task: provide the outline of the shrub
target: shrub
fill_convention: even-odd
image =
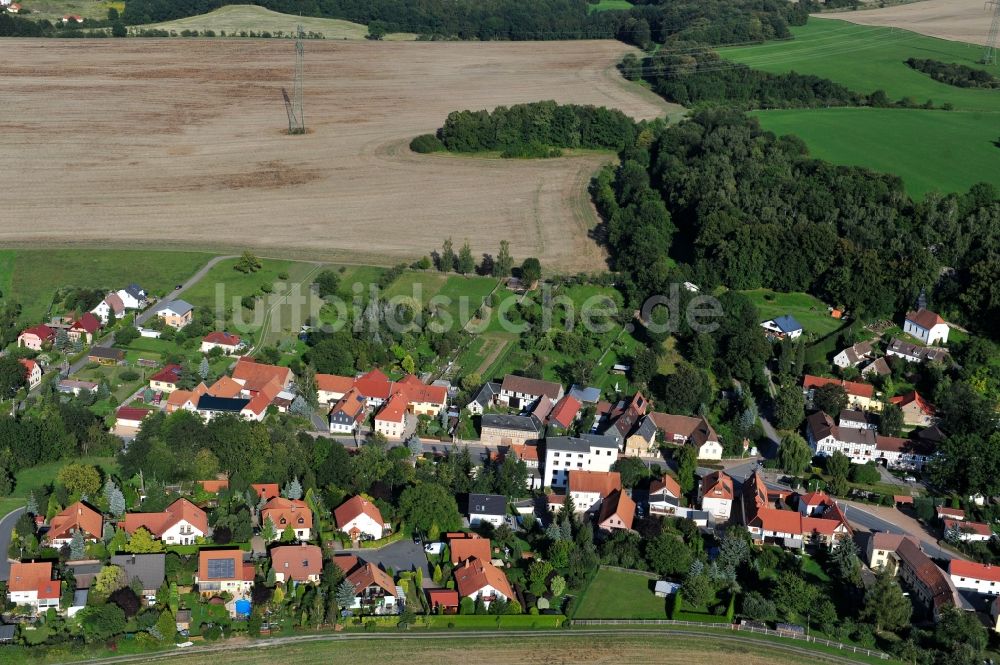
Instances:
[[[445,146],[442,141],[432,134],[425,134],[415,137],[410,143],[410,149],[415,152],[424,154],[443,151],[445,150]]]

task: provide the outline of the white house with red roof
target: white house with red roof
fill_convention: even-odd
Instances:
[[[367,414],[365,398],[352,388],[331,407],[328,417],[330,433],[352,434],[358,431]]]
[[[18,14],[22,6],[18,3],[12,2],[6,7],[6,11],[12,14]]]
[[[903,395],[891,398],[890,402],[900,407],[903,413],[903,420],[904,424],[914,426],[928,427],[932,425],[936,422],[936,412],[933,406],[928,402],[914,390]]]
[[[881,401],[876,398],[873,385],[839,379],[820,377],[806,374],[803,380],[803,391],[808,403],[812,402],[816,389],[831,384],[835,384],[843,387],[848,398],[849,405],[854,408],[872,411],[881,411]]]
[[[406,428],[407,400],[403,392],[395,392],[384,404],[374,418],[374,430],[391,440],[403,438]]]
[[[242,341],[240,336],[224,332],[215,331],[210,333],[204,337],[201,343],[200,350],[203,353],[208,353],[216,348],[221,349],[225,355],[230,355],[239,351],[242,345]]]
[[[86,312],[72,324],[67,333],[68,338],[74,342],[78,340],[87,344],[91,344],[95,336],[100,330],[102,326],[100,319],[91,312]]]
[[[988,542],[994,535],[992,530],[988,524],[947,518],[942,520],[944,529],[944,535],[946,540],[954,539],[963,542]]]
[[[940,519],[949,519],[962,521],[966,519],[966,514],[964,510],[952,508],[944,506],[936,506],[936,516]]]
[[[33,360],[24,358],[18,360],[25,369],[25,377],[29,390],[31,390],[38,386],[42,378],[42,372],[40,364]]]
[[[177,389],[182,372],[181,366],[177,364],[168,364],[161,370],[150,377],[149,385],[152,390],[158,391],[166,393],[171,393]]]
[[[586,512],[597,510],[603,500],[616,490],[622,490],[621,477],[619,472],[611,472],[580,470],[571,470],[568,475],[568,492],[573,501],[576,512]]]
[[[703,477],[698,487],[701,510],[707,512],[717,521],[725,521],[730,518],[733,500],[735,495],[733,479],[723,471],[715,471]]]
[[[351,377],[328,374],[316,374],[315,379],[317,388],[318,400],[320,404],[335,404],[354,388],[355,378]]]
[[[184,545],[195,544],[198,538],[206,537],[210,532],[206,512],[186,499],[181,498],[169,505],[164,511],[155,513],[127,513],[121,525],[130,536],[140,528],[146,529],[154,538],[158,538],[168,545]]]
[[[114,313],[116,319],[120,319],[125,313],[125,307],[120,297],[115,293],[110,293],[90,311],[97,316],[104,325],[108,323],[111,313]]]
[[[949,560],[948,572],[955,587],[961,590],[973,591],[982,594],[995,596],[1000,595],[1000,566],[986,564],[958,559]]]
[[[43,323],[35,326],[28,328],[21,332],[17,340],[18,346],[37,351],[42,351],[44,345],[49,344],[55,340],[56,331]]]
[[[821,493],[800,497],[800,510],[790,510],[785,507],[779,507],[779,501],[783,504],[788,498],[787,494],[769,491],[760,474],[755,471],[743,484],[743,514],[746,526],[754,542],[779,544],[787,548],[800,549],[808,543],[831,546],[840,538],[851,537],[852,531],[842,511],[832,499]]]
[[[606,531],[631,530],[635,514],[636,504],[624,491],[616,489],[612,492],[602,501],[600,510],[597,519],[598,528]]]
[[[10,564],[9,578],[7,584],[7,597],[10,602],[18,606],[30,606],[36,614],[45,611],[50,608],[58,608],[61,591],[61,585],[60,581],[52,579],[52,562],[14,562]]]
[[[382,538],[386,531],[387,526],[377,506],[364,497],[358,495],[349,499],[335,509],[334,515],[338,530],[348,534],[353,540],[378,540]]]
[[[503,571],[493,566],[490,562],[474,557],[467,560],[454,570],[454,578],[459,595],[463,598],[480,599],[487,608],[493,602],[497,600],[507,601],[515,597],[507,578]]]
[[[936,343],[947,343],[949,328],[947,322],[935,312],[922,308],[916,311],[911,311],[906,314],[903,328],[904,332],[920,340],[926,345],[932,345]]]
[[[555,404],[548,416],[548,424],[558,427],[564,430],[568,430],[575,421],[582,407],[581,402],[576,398],[570,395],[564,395]]]
[[[120,407],[116,412],[116,427],[123,428],[132,428],[137,429],[141,427],[142,421],[152,413],[152,409],[137,407]]]
[[[304,541],[309,540],[313,524],[313,516],[311,510],[304,501],[288,499],[281,497],[277,497],[268,501],[261,510],[261,524],[268,519],[274,524],[277,538],[280,538],[284,530],[290,526],[297,540]]]

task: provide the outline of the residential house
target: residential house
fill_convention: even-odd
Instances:
[[[683,495],[679,484],[671,475],[664,474],[663,476],[650,481],[648,501],[650,513],[663,515],[672,514],[679,505],[679,499]]]
[[[154,314],[163,321],[165,325],[178,330],[182,329],[192,322],[194,306],[182,300],[179,299],[160,303],[152,310]]]
[[[512,446],[534,444],[541,440],[543,427],[541,422],[533,415],[526,416],[490,413],[482,414],[480,438],[481,443],[486,446]]]
[[[919,345],[906,342],[898,338],[894,338],[891,342],[886,351],[886,356],[893,356],[901,358],[907,362],[918,364],[926,362],[933,362],[937,361],[945,363],[950,363],[950,355],[948,350],[940,347],[932,347]]]
[[[563,388],[560,384],[527,377],[512,375],[506,375],[502,383],[499,394],[496,399],[500,403],[510,408],[521,409],[526,408],[543,396],[555,401],[559,400],[563,394]]]
[[[386,524],[377,506],[367,499],[357,494],[343,503],[334,512],[334,517],[338,529],[350,536],[352,540],[380,540],[386,533]]]
[[[966,519],[966,514],[964,510],[952,508],[944,506],[939,506],[935,507],[936,517],[941,520],[948,519],[963,521]]]
[[[820,387],[830,384],[836,384],[843,387],[847,395],[849,406],[853,408],[874,411],[881,411],[881,402],[876,398],[873,386],[869,384],[830,378],[818,377],[806,374],[803,380],[803,391],[808,404],[812,404],[815,390]]]
[[[868,377],[872,375],[883,377],[891,375],[891,368],[889,367],[885,357],[879,357],[864,366],[861,370],[861,375],[864,377]]]
[[[110,293],[96,306],[90,312],[97,316],[104,325],[108,325],[112,312],[117,320],[120,320],[125,313],[125,309],[124,304],[119,296],[115,293]]]
[[[646,414],[649,406],[648,402],[640,392],[636,392],[627,400],[622,400],[613,406],[603,403],[598,405],[598,429],[603,435],[615,437],[620,446],[636,428],[641,420]]]
[[[337,434],[353,434],[358,431],[366,416],[366,400],[359,392],[352,387],[331,408],[328,416],[330,432]]]
[[[844,409],[840,411],[839,420],[839,426],[858,429],[864,429],[877,430],[878,424],[877,418],[866,412],[856,410]]]
[[[297,540],[302,541],[309,540],[313,523],[313,517],[312,512],[304,501],[277,497],[268,501],[261,510],[261,524],[268,519],[274,524],[277,538],[280,538],[285,529],[290,527],[294,533]]]
[[[84,539],[90,541],[100,540],[103,536],[103,517],[100,513],[82,502],[77,501],[64,509],[52,518],[45,539],[50,546],[57,548],[70,544],[76,531],[82,532]]]
[[[659,431],[654,420],[651,415],[646,415],[640,420],[638,425],[625,441],[624,453],[628,456],[645,456],[658,453],[658,447],[656,441],[657,432]]]
[[[138,579],[145,597],[154,596],[163,584],[165,579],[165,553],[148,553],[146,554],[127,554],[113,555],[110,560],[110,564],[120,567],[125,571],[125,577],[129,582]]]
[[[6,6],[6,11],[12,14],[18,14],[22,7],[23,6],[16,2],[12,2]]]
[[[933,406],[921,397],[917,391],[913,390],[903,395],[891,398],[890,402],[900,407],[903,413],[903,421],[905,425],[927,427],[933,425],[936,421],[935,410]]]
[[[204,597],[220,595],[225,592],[230,594],[235,599],[247,598],[252,590],[255,570],[252,563],[244,562],[243,551],[237,548],[225,548],[221,549],[200,549],[199,554],[199,566],[194,580],[200,594]]]
[[[501,384],[494,382],[487,382],[482,386],[473,399],[466,405],[466,409],[474,415],[481,415],[495,404],[500,392]]]
[[[88,392],[96,395],[99,388],[98,384],[94,382],[67,379],[63,379],[58,382],[57,388],[60,393],[78,395],[82,392]]]
[[[426,592],[429,606],[432,614],[440,613],[443,614],[457,614],[459,610],[460,599],[457,591],[449,589],[428,589]]]
[[[379,615],[394,614],[398,612],[404,598],[400,594],[392,578],[389,574],[372,564],[360,563],[345,579],[355,587],[355,599],[351,609],[362,609],[367,612]]]
[[[574,470],[569,473],[568,486],[568,494],[572,499],[576,512],[590,512],[598,510],[601,502],[609,496],[613,491],[622,489],[621,478],[619,472]]]
[[[231,334],[227,332],[214,331],[203,337],[200,347],[201,353],[208,353],[216,348],[221,349],[225,355],[230,355],[238,352],[242,346],[242,342],[240,336]]]
[[[115,348],[92,346],[88,352],[88,361],[109,366],[121,364],[125,363],[125,350]]]
[[[543,480],[539,462],[539,448],[538,444],[533,443],[531,444],[518,444],[509,446],[506,454],[513,455],[515,459],[524,462],[528,473],[527,483],[530,490],[541,489]]]
[[[55,339],[56,335],[56,331],[43,323],[35,326],[28,328],[21,332],[17,340],[18,346],[37,351],[41,351],[45,345],[51,344]]]
[[[331,405],[335,404],[353,390],[355,378],[329,374],[316,374],[315,378],[317,389],[318,400],[320,404]]]
[[[147,296],[145,291],[136,284],[133,283],[124,288],[117,291],[116,295],[120,298],[125,309],[141,309],[145,307],[147,303]]]
[[[880,435],[876,435],[876,461],[884,464],[891,469],[904,469],[921,470],[933,456],[935,452],[935,446],[926,442],[917,437],[907,439]]]
[[[177,390],[182,371],[181,365],[176,364],[168,364],[161,370],[150,377],[149,385],[152,390],[166,393],[170,393]]]
[[[879,570],[887,566],[894,571],[897,564],[895,553],[904,537],[903,535],[884,532],[873,532],[868,536],[865,552],[867,565],[873,570]]]
[[[435,417],[447,406],[448,388],[443,385],[427,385],[421,382],[416,376],[408,375],[395,384],[396,389],[402,394],[406,401],[406,408],[408,412],[418,416],[423,415]]]
[[[397,440],[402,438],[406,430],[407,400],[403,392],[395,392],[384,404],[379,410],[374,419],[374,431],[391,440]]]
[[[551,437],[546,440],[545,448],[546,452],[543,487],[566,487],[570,471],[587,471],[608,472],[618,459],[618,441],[612,437],[588,434],[577,437]]]
[[[122,525],[125,531],[130,535],[140,528],[145,528],[152,536],[161,540],[168,545],[184,545],[195,544],[198,538],[204,538],[210,534],[207,515],[203,510],[184,497],[170,504],[164,511],[155,513],[129,513],[125,515]]]
[[[849,412],[841,412],[841,425],[835,425],[832,418],[821,410],[810,415],[807,419],[807,438],[815,455],[829,456],[838,451],[849,457],[853,463],[862,464],[872,461],[880,462],[890,468],[911,469],[921,469],[933,454],[933,448],[919,441],[879,435],[874,428],[857,428],[858,417]],[[844,413],[848,413],[846,422]]]
[[[779,502],[784,503],[787,497],[778,493],[772,493],[766,486],[761,475],[755,471],[743,484],[742,510],[745,523],[754,542],[779,544],[787,548],[800,549],[806,544],[832,546],[838,539],[851,536],[852,531],[842,511],[832,500],[823,503],[821,510],[818,505],[812,507],[813,512],[807,515],[777,506]]]
[[[904,322],[903,331],[918,339],[926,345],[930,346],[936,343],[947,343],[949,330],[948,324],[938,314],[924,308],[914,311],[907,312]]]
[[[784,315],[765,321],[760,324],[765,331],[765,335],[772,339],[796,339],[801,336],[803,332],[803,328],[799,322],[791,315]]]
[[[569,430],[575,421],[582,407],[581,402],[571,395],[563,395],[554,405],[548,416],[548,423],[550,427],[558,428],[563,431]]]
[[[25,377],[29,391],[32,390],[40,384],[42,377],[42,372],[40,364],[33,360],[25,358],[20,358],[19,361],[24,368],[25,372]]]
[[[964,520],[956,520],[947,518],[942,520],[944,531],[945,540],[955,539],[964,542],[988,542],[993,536],[992,530],[988,524],[981,523]]]
[[[256,421],[256,415],[247,409],[253,400],[242,397],[233,398],[217,397],[207,393],[198,396],[195,405],[196,411],[206,420],[210,420],[218,415],[240,415]]]
[[[649,414],[658,431],[663,432],[663,439],[665,443],[678,445],[691,445],[696,449],[698,459],[707,460],[718,460],[722,458],[723,449],[720,439],[705,417],[692,417],[673,415],[655,412]]]
[[[67,333],[68,339],[74,342],[79,341],[85,344],[89,344],[93,343],[94,337],[100,330],[102,326],[100,319],[91,312],[86,312],[72,324]]]
[[[51,608],[58,608],[61,594],[61,585],[60,581],[52,579],[53,571],[51,562],[14,562],[10,563],[9,577],[7,583],[7,599],[14,605],[31,607],[36,615]]]
[[[952,558],[949,562],[948,572],[952,582],[957,589],[972,591],[982,594],[995,596],[1000,594],[1000,567],[976,562]]]
[[[393,383],[380,369],[374,368],[354,381],[354,387],[366,398],[369,407],[374,408],[380,407],[390,398],[393,393]]]
[[[467,560],[453,571],[458,593],[463,598],[470,598],[474,600],[481,600],[485,607],[498,600],[507,601],[515,597],[505,574],[489,562],[474,557]]]
[[[470,526],[475,527],[485,523],[489,523],[498,528],[505,522],[506,512],[506,497],[502,495],[490,494],[482,494],[470,493],[468,499],[468,513]]]
[[[322,550],[320,546],[303,544],[298,545],[278,546],[271,549],[269,553],[271,560],[271,569],[275,571],[275,579],[280,583],[287,583],[292,581],[300,583],[318,583],[322,574],[323,564]]]
[[[832,359],[835,366],[842,368],[852,368],[871,358],[873,353],[873,349],[871,341],[862,341],[842,350]]]
[[[602,501],[597,520],[598,528],[606,531],[631,530],[635,514],[636,505],[629,495],[620,489],[615,489]]]
[[[290,368],[265,364],[248,357],[240,357],[232,370],[232,379],[241,386],[242,394],[247,397],[254,397],[260,394],[267,394],[274,395],[287,388],[293,383],[294,376]]]
[[[264,500],[265,502],[280,496],[280,489],[278,483],[256,483],[251,485],[251,490],[255,493],[259,500]]]
[[[730,518],[733,499],[735,495],[733,479],[723,471],[715,471],[703,477],[698,487],[701,510],[708,512],[716,521],[723,522]]]
[[[116,428],[122,428],[137,429],[141,427],[142,421],[152,413],[152,409],[137,407],[120,407],[116,412]]]
[[[946,606],[956,606],[961,607],[962,603],[956,588],[952,583],[951,578],[928,557],[912,537],[906,535],[900,541],[894,553],[891,555],[895,562],[896,575],[911,592],[911,598],[917,600],[937,618],[941,609]]]
[[[492,545],[490,539],[480,537],[476,534],[462,533],[448,534],[447,538],[452,566],[456,566],[471,558],[477,558],[484,561],[490,561],[492,557]]]

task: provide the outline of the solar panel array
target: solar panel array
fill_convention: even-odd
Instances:
[[[225,559],[210,559],[207,563],[207,571],[209,579],[235,579],[235,561],[229,557]]]

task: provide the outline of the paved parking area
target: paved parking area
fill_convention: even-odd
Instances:
[[[366,561],[380,566],[384,569],[391,568],[396,573],[421,569],[425,580],[430,579],[431,575],[426,557],[422,546],[413,542],[410,537],[378,549],[358,549],[340,550],[355,554]]]

